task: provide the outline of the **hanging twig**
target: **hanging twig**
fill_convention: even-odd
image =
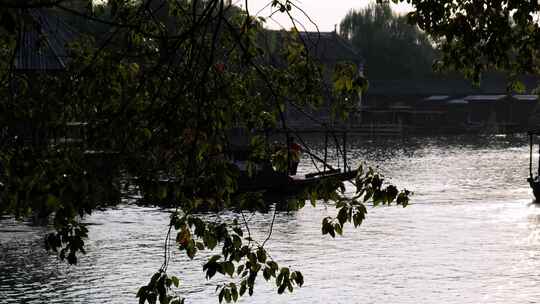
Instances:
[[[251,244],[252,240],[250,229],[248,223],[242,210],[240,212],[244,222],[246,229],[248,233],[248,245]]]
[[[277,210],[277,206],[274,206],[274,211],[271,223],[269,230],[269,232],[266,238],[262,244],[261,247],[264,247],[266,243],[270,238],[272,234],[273,230],[273,226],[275,221]]]

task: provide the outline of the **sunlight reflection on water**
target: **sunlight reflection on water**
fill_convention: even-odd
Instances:
[[[528,150],[526,137],[506,137],[493,138],[449,137],[381,141],[351,140],[349,158],[356,164],[365,161],[385,174],[391,182],[414,191],[411,205],[406,208],[397,207],[369,208],[368,218],[357,231],[346,225],[344,236],[333,239],[320,235],[321,218],[337,213],[331,206],[308,207],[296,213],[280,212],[277,217],[268,252],[282,264],[301,270],[305,277],[305,286],[291,294],[277,296],[275,288],[261,280],[256,288],[254,296],[243,299],[241,303],[531,303],[540,300],[540,274],[540,207],[531,203],[532,195],[525,180],[528,175]],[[126,206],[97,213],[87,219],[91,225],[88,252],[76,267],[65,266],[41,249],[44,228],[25,226],[5,219],[0,223],[0,303],[136,303],[135,292],[161,264],[163,239],[165,235],[168,212],[150,208]],[[218,303],[215,291],[216,280],[206,281],[201,270],[206,252],[192,261],[175,251],[169,271],[182,278],[181,292],[187,296],[189,303]],[[252,234],[261,240],[267,232],[271,217],[266,214],[255,214],[250,219]],[[303,172],[311,170],[309,161],[304,161]],[[221,217],[232,218],[238,215],[226,212]]]

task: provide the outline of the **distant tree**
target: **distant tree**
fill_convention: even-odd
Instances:
[[[425,32],[438,41],[441,57],[436,64],[437,69],[459,71],[474,82],[479,83],[484,72],[493,70],[504,71],[510,76],[508,89],[518,91],[524,91],[524,84],[518,80],[519,75],[540,75],[540,49],[538,48],[540,39],[540,27],[538,18],[540,11],[540,1],[512,1],[508,0],[488,1],[454,1],[450,0],[432,1],[413,0],[406,2],[413,6],[414,10],[407,15],[410,23],[418,25]],[[394,0],[393,2],[405,2],[401,0]]]
[[[393,11],[388,3],[376,4],[372,3],[365,8],[358,10],[351,10],[340,23],[340,35],[349,40],[361,53],[365,57],[366,76],[375,79],[407,79],[413,77],[423,77],[431,73],[434,56],[433,46],[427,35],[416,26],[408,24],[406,16],[400,16]]]

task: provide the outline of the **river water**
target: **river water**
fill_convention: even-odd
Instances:
[[[278,212],[268,251],[283,266],[288,265],[303,272],[306,284],[291,294],[277,295],[275,286],[260,279],[252,297],[242,298],[241,303],[534,303],[540,302],[540,207],[532,203],[533,197],[525,180],[528,174],[528,149],[526,136],[506,136],[476,137],[457,136],[383,141],[349,140],[349,158],[354,162],[364,161],[386,175],[391,182],[415,192],[409,207],[369,207],[367,219],[358,230],[346,225],[344,236],[333,239],[320,233],[322,217],[337,214],[332,206],[307,207],[298,212]],[[81,258],[78,266],[68,266],[46,253],[42,247],[44,228],[21,224],[8,219],[0,220],[0,303],[136,303],[135,293],[161,265],[163,240],[167,229],[169,211],[125,205],[116,209],[98,212],[86,219],[90,226],[90,237],[87,243],[88,253]],[[168,271],[181,278],[180,293],[187,297],[187,303],[218,303],[215,287],[219,279],[205,280],[202,270],[205,254],[191,261],[176,250]],[[257,239],[265,236],[271,220],[271,214],[248,215],[252,232]],[[238,216],[229,212],[218,215],[226,219]],[[311,165],[306,160],[300,170],[309,171]]]

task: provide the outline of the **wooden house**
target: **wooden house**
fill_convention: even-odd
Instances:
[[[518,132],[527,130],[529,118],[534,111],[538,103],[538,96],[529,94],[523,95],[508,94],[506,85],[507,79],[503,74],[490,73],[483,80],[480,86],[475,87],[468,80],[455,76],[450,76],[421,80],[408,79],[398,80],[370,80],[370,89],[364,97],[362,112],[363,119],[358,125],[369,123],[373,125],[383,125],[392,124],[401,126],[410,133],[433,134],[482,132],[481,133]],[[522,77],[528,88],[535,88],[537,81],[537,77]],[[383,117],[380,112],[388,112]],[[406,111],[404,105],[409,107]]]
[[[332,101],[331,93],[333,85],[333,72],[337,65],[342,63],[353,64],[358,70],[358,75],[363,75],[363,71],[364,61],[362,56],[353,48],[351,44],[342,38],[334,31],[331,32],[299,32],[299,36],[300,40],[304,45],[309,55],[323,65],[323,74],[325,89],[325,104],[319,109],[315,110],[307,108],[297,109],[293,106],[287,107],[286,117],[288,125],[298,130],[309,131],[314,131],[321,130],[321,123],[337,127],[347,127],[332,117],[330,109]],[[268,30],[263,33],[263,44],[268,51],[269,55],[269,62],[277,66],[286,64],[280,60],[278,55],[281,50],[287,33],[283,31],[276,31]],[[362,97],[360,93],[356,101],[359,108],[361,105]]]
[[[23,27],[18,36],[17,47],[13,63],[14,74],[24,77],[26,83],[25,88],[26,92],[36,92],[31,94],[35,96],[33,103],[43,102],[43,105],[33,105],[39,108],[46,108],[50,106],[45,100],[40,100],[41,92],[43,86],[41,82],[42,76],[49,77],[61,74],[67,67],[69,59],[67,44],[77,39],[78,33],[68,25],[49,8],[30,8],[22,12],[31,22],[24,22]],[[43,145],[48,143],[52,132],[50,126],[51,122],[27,118],[27,120],[19,119],[9,123],[9,133],[28,144],[37,145]],[[20,94],[21,78],[15,77],[12,94],[16,97]],[[26,99],[21,101],[26,102]]]

